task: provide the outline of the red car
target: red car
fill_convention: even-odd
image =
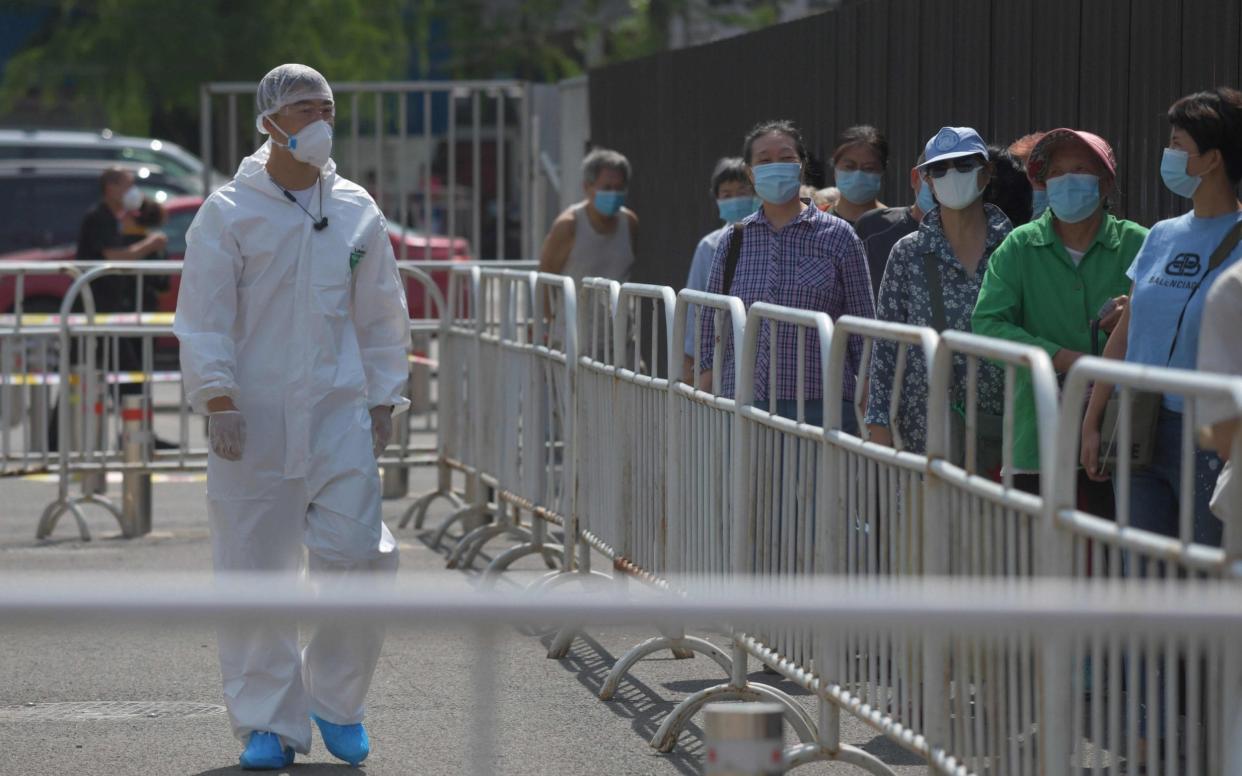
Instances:
[[[469,243],[464,239],[425,235],[402,229],[390,223],[389,232],[395,254],[400,259],[404,241],[408,260],[470,261]],[[181,196],[168,199],[164,204],[168,218],[163,230],[169,237],[167,253],[170,260],[183,260],[186,233],[204,198],[197,196]],[[61,301],[72,281],[64,275],[27,275],[25,281],[23,310],[27,312],[54,312],[59,310]],[[52,248],[26,250],[0,255],[0,261],[70,261],[76,258],[74,244]],[[410,280],[407,285],[407,296],[411,318],[434,317],[435,311],[424,303],[425,294],[420,284]],[[0,275],[0,313],[12,312],[15,303],[16,283],[14,277]],[[175,311],[179,277],[173,276],[168,291],[159,294],[158,311],[169,312]],[[432,271],[432,278],[443,294],[447,294],[449,273],[445,271]]]

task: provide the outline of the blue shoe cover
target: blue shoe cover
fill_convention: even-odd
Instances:
[[[279,737],[272,732],[255,731],[251,733],[246,747],[239,759],[242,768],[249,770],[272,770],[286,767],[294,763],[294,750],[290,747],[282,747]]]
[[[313,714],[310,716],[317,723],[326,748],[334,756],[354,767],[366,759],[370,751],[369,740],[363,724],[339,725],[328,722]]]

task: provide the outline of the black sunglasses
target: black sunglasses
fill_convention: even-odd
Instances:
[[[960,157],[951,160],[932,163],[924,168],[927,175],[933,178],[941,178],[946,175],[951,168],[963,173],[969,173],[982,168],[983,164],[976,156]]]

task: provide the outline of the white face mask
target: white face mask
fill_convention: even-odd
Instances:
[[[951,168],[942,178],[931,178],[936,199],[942,207],[957,210],[965,209],[972,204],[981,196],[982,192],[978,185],[978,169],[967,172],[961,172]]]
[[[121,203],[122,207],[125,211],[135,211],[141,206],[143,199],[143,193],[135,186],[131,186],[123,195]]]
[[[331,126],[325,120],[316,120],[292,136],[285,135],[288,142],[284,144],[272,141],[289,149],[292,156],[297,160],[321,169],[326,166],[331,157],[333,138]],[[283,130],[276,126],[276,129],[284,134]],[[271,123],[275,127],[275,121]]]

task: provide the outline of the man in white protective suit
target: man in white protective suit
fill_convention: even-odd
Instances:
[[[269,141],[242,162],[233,180],[207,198],[189,230],[175,324],[186,391],[194,410],[207,413],[210,442],[207,489],[215,572],[300,572],[305,554],[310,575],[320,588],[373,578],[389,584],[397,568],[397,545],[381,518],[381,491],[376,459],[391,438],[392,415],[406,409],[409,330],[406,302],[384,217],[364,188],[337,175],[331,157],[334,104],[330,86],[315,69],[290,63],[271,70],[258,86],[256,125]],[[249,623],[221,627],[218,640],[224,692],[234,734],[245,743],[240,764],[249,769],[281,769],[310,748],[313,718],[330,753],[354,766],[370,752],[363,721],[365,698],[383,641],[383,627],[319,625],[302,651],[296,625]]]

